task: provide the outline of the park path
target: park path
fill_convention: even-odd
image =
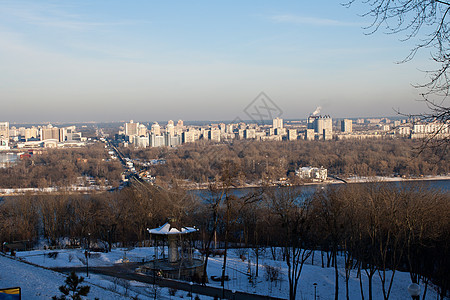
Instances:
[[[254,294],[238,291],[234,292],[230,290],[211,286],[206,286],[194,283],[192,286],[187,282],[173,280],[156,276],[146,275],[134,272],[135,268],[141,264],[135,263],[128,263],[126,264],[118,264],[114,266],[104,267],[89,267],[89,272],[129,280],[133,280],[150,284],[155,284],[162,287],[167,287],[212,297],[216,297],[220,299],[245,300],[281,300],[284,298],[279,298]],[[80,272],[86,272],[86,267],[66,267],[64,268],[52,268],[56,271],[66,273],[73,271]]]

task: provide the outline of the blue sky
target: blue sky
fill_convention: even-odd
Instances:
[[[402,36],[387,35],[382,32],[367,36],[363,28],[372,20],[359,17],[366,9],[362,4],[346,8],[340,5],[340,1],[236,1],[124,1],[105,0],[87,1],[42,1],[0,0],[0,97],[2,105],[0,120],[13,122],[70,121],[109,121],[133,119],[143,121],[175,119],[194,120],[232,120],[237,117],[245,118],[244,109],[263,90],[283,111],[283,118],[305,118],[318,106],[322,106],[322,112],[336,118],[383,116],[395,115],[394,109],[415,113],[425,110],[423,103],[417,102],[419,93],[411,84],[426,82],[425,74],[419,71],[434,68],[425,51],[417,56],[415,60],[406,64],[395,64],[407,55],[412,43],[399,41]]]

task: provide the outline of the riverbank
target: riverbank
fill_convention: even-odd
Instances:
[[[275,182],[270,184],[252,183],[245,184],[233,187],[233,189],[253,189],[267,187],[290,187],[313,186],[343,184],[385,182],[412,182],[448,180],[450,185],[450,175],[442,175],[438,176],[426,176],[413,178],[391,177],[384,177],[380,176],[370,177],[352,177],[339,179],[328,179],[324,181],[306,182],[299,184],[286,184],[286,182]],[[78,187],[70,186],[72,187],[59,187],[37,188],[10,188],[4,189],[0,188],[0,196],[11,196],[29,194],[57,194],[55,193],[66,194],[81,193],[86,194],[102,192],[112,190],[113,186],[100,186]],[[198,183],[181,184],[181,186],[187,190],[192,191],[205,191],[209,189],[210,183],[196,184]]]
[[[430,175],[419,177],[386,177],[382,176],[364,177],[357,176],[353,177],[334,179],[328,179],[324,181],[305,182],[301,184],[287,184],[284,182],[275,182],[267,184],[250,183],[237,186],[234,186],[233,189],[247,189],[268,187],[287,186],[292,186],[296,187],[307,186],[323,185],[361,183],[388,182],[399,182],[430,181],[445,180],[449,180],[450,184],[450,174],[448,175],[438,175],[434,176]],[[182,186],[188,190],[205,190],[209,189],[210,183],[203,183],[201,184],[193,183],[184,185]]]
[[[450,180],[450,175],[440,175],[436,176],[428,175],[427,176],[417,177],[410,177],[406,178],[402,177],[384,177],[380,176],[370,177],[351,177],[346,179],[348,183],[355,183],[376,182],[406,182],[421,181],[442,180]]]
[[[57,193],[61,194],[82,193],[86,194],[87,193],[92,193],[101,192],[110,190],[114,187],[110,186],[91,186],[87,187],[73,186],[68,187],[58,187],[36,188],[6,188],[4,189],[0,188],[0,196],[11,196],[29,194],[57,194]]]

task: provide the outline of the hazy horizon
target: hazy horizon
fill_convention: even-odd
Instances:
[[[46,122],[137,120],[223,120],[246,119],[245,108],[263,91],[280,109],[284,119],[304,119],[320,105],[324,114],[337,118],[373,117],[394,115],[397,109],[404,113],[416,114],[427,110],[413,84],[426,82],[425,74],[419,70],[435,69],[426,52],[418,54],[411,63],[395,64],[407,56],[414,41],[400,42],[401,36],[381,34],[365,35],[364,27],[370,23],[371,19],[358,17],[366,8],[356,5],[346,9],[339,2],[319,1],[312,3],[259,1],[251,4],[234,1],[223,3],[203,1],[161,3],[156,1],[136,1],[129,3],[118,1],[44,1],[0,0],[0,61],[3,71],[0,76],[2,107],[0,111],[0,121],[35,123]]]

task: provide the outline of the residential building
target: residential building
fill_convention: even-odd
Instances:
[[[302,167],[295,171],[296,175],[303,179],[311,179],[315,180],[324,181],[327,179],[327,169],[326,169],[322,167],[318,168],[308,167]]]
[[[272,126],[274,129],[279,128],[283,128],[283,119],[276,117],[278,118],[273,119],[273,126]]]
[[[129,123],[125,123],[125,135],[129,137],[138,135],[138,131],[139,123],[134,123],[131,119]]]
[[[297,140],[297,130],[295,129],[289,129],[287,133],[288,135],[287,137],[289,141]]]
[[[244,138],[247,139],[255,139],[256,137],[256,130],[254,129],[245,129],[244,132]]]
[[[148,133],[147,126],[143,125],[145,124],[141,124],[138,126],[138,130],[137,135],[139,136],[143,136],[148,137]]]
[[[9,139],[10,136],[9,131],[9,122],[0,122],[0,137],[5,137],[3,138]]]
[[[309,140],[310,141],[315,139],[315,134],[314,129],[307,129],[305,133],[305,140]]]
[[[191,143],[196,141],[195,136],[193,131],[186,131],[182,133],[182,143]]]
[[[216,142],[220,142],[220,130],[217,128],[213,128],[208,132],[209,134],[209,139]]]
[[[142,135],[143,136],[133,136],[133,143],[135,147],[140,148],[144,148],[148,147],[150,143],[149,138],[150,137],[146,136]]]
[[[158,147],[165,146],[165,140],[164,136],[160,135],[157,135],[153,133],[151,133],[150,136],[150,147]]]
[[[345,132],[350,133],[352,132],[352,120],[346,119],[341,121],[341,132]]]
[[[175,134],[175,128],[172,120],[169,120],[169,121],[166,127],[166,133],[170,134],[172,136],[176,135]]]
[[[157,136],[160,136],[161,134],[161,130],[160,125],[156,122],[154,122],[151,127],[151,133]]]

